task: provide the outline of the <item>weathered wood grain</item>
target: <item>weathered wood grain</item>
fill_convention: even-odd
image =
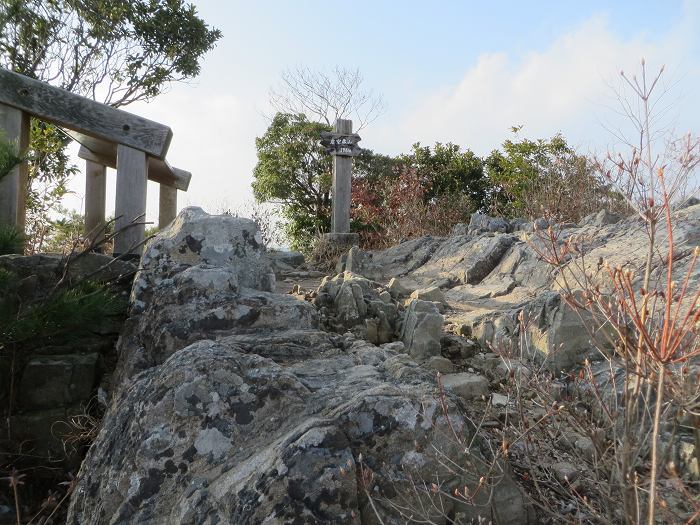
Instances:
[[[190,172],[170,166],[168,162],[154,157],[148,156],[148,179],[161,184],[175,188],[182,191],[187,191],[192,176]],[[100,163],[112,168],[116,168],[116,144],[110,144],[104,141],[98,141],[96,151],[83,145],[79,150],[78,155],[81,159],[90,160]],[[68,134],[73,137],[73,133]]]
[[[0,103],[14,107],[36,117],[75,131],[112,142],[126,145],[161,159],[165,159],[173,133],[170,128],[164,125],[86,98],[37,80],[0,68]]]
[[[159,188],[159,220],[158,225],[159,229],[163,229],[175,219],[177,212],[177,189],[172,187],[161,184]]]
[[[332,233],[350,233],[350,227],[351,180],[352,174],[352,158],[348,156],[335,155],[333,163],[333,169],[332,190],[333,194],[332,205]],[[337,119],[335,125],[334,133],[352,135],[352,121],[344,119]]]
[[[115,214],[115,228],[119,233],[115,236],[114,253],[119,254],[131,253],[140,255],[143,247],[139,244],[145,239],[145,219],[147,188],[147,160],[144,152],[120,144],[117,149],[117,172]]]
[[[24,222],[26,201],[20,197],[25,195],[21,188],[21,184],[26,181],[26,174],[27,166],[25,162],[14,168],[11,172],[0,180],[0,222],[16,227],[22,231],[24,230]],[[27,114],[15,108],[0,103],[0,130],[3,134],[4,139],[15,143],[18,147],[20,152],[24,151],[28,144],[29,136],[29,118]]]
[[[106,197],[106,167],[102,164],[87,160],[86,165],[85,217],[85,234],[94,242],[99,242],[104,236],[103,228],[105,223]]]

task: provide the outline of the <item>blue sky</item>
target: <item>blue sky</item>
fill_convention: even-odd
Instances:
[[[620,69],[635,73],[643,56],[653,71],[666,63],[665,84],[673,104],[666,121],[680,132],[700,132],[700,104],[697,99],[700,76],[700,1],[613,2],[591,1],[476,2],[358,1],[226,1],[203,0],[194,2],[204,20],[223,31],[223,38],[204,61],[200,77],[187,84],[175,85],[151,103],[132,105],[129,110],[170,125],[175,133],[168,157],[172,164],[194,173],[189,193],[180,195],[180,205],[200,205],[209,211],[238,207],[251,198],[250,185],[255,159],[254,138],[265,132],[270,112],[268,94],[284,69],[305,66],[315,69],[330,69],[337,65],[361,69],[367,87],[383,94],[388,107],[382,117],[362,132],[363,146],[392,155],[409,150],[412,143],[454,142],[484,155],[508,138],[510,125],[524,124],[522,135],[532,138],[548,137],[559,131],[583,152],[599,152],[615,145],[615,139],[604,128],[624,128],[625,123],[615,116],[616,101],[610,86],[618,86]],[[75,194],[67,204],[80,209],[84,181],[80,176],[73,183]],[[157,187],[149,186],[149,219],[157,214]],[[107,203],[113,202],[112,188]]]

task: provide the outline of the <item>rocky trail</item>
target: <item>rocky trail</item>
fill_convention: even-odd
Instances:
[[[111,382],[111,399],[99,435],[87,454],[69,510],[68,523],[302,523],[395,524],[421,519],[436,523],[492,522],[498,524],[557,523],[552,514],[586,522],[587,509],[572,507],[564,486],[583,492],[597,452],[595,440],[551,419],[551,410],[522,392],[515,398],[519,379],[544,371],[562,393],[568,388],[564,380],[588,357],[594,357],[586,330],[559,298],[557,276],[537,254],[537,224],[474,215],[469,225],[458,225],[447,238],[423,237],[382,251],[366,252],[354,247],[339,261],[336,274],[327,276],[300,267],[304,261],[294,254],[266,253],[252,220],[208,215],[198,208],[187,208],[147,245],[132,290],[129,316],[118,344],[119,361]],[[601,212],[578,225],[563,225],[564,232],[584,240],[588,248],[582,266],[593,274],[601,259],[638,269],[644,259],[644,235],[640,222]],[[510,417],[519,410],[526,410],[528,420],[541,425],[547,443],[503,445]],[[689,248],[700,242],[700,205],[679,211],[678,246]],[[698,476],[692,453],[678,459],[689,476]],[[523,337],[527,339],[528,355],[518,352]],[[690,286],[700,286],[697,270]],[[546,481],[533,485],[534,473]]]

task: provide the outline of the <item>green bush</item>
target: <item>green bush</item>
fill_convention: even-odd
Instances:
[[[48,343],[54,343],[58,340],[63,341],[75,340],[87,335],[107,317],[117,315],[125,310],[125,301],[112,293],[103,285],[87,281],[71,288],[58,291],[25,307],[16,308],[17,303],[7,300],[0,307],[0,347],[32,341],[42,340]]]
[[[21,254],[24,252],[25,238],[23,234],[12,226],[0,222],[0,255],[15,254]]]
[[[18,148],[16,144],[7,140],[0,134],[0,180],[11,172],[14,167],[21,163],[24,159],[19,153]]]

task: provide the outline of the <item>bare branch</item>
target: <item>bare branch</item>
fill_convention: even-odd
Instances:
[[[278,112],[306,115],[310,120],[331,125],[338,118],[351,118],[356,122],[358,131],[376,120],[386,110],[383,96],[363,88],[364,79],[358,69],[348,69],[338,66],[330,73],[319,71],[313,71],[307,67],[300,67],[284,71],[281,76],[281,86],[270,89],[269,96],[270,105]]]

